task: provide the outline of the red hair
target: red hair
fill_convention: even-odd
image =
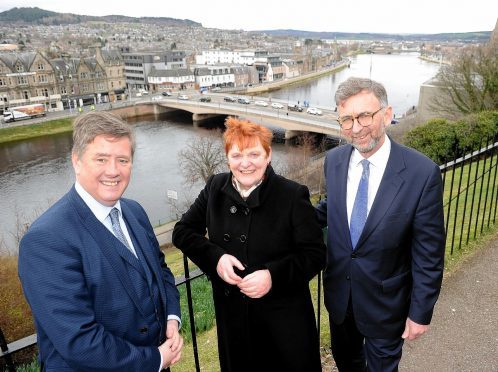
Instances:
[[[256,146],[258,138],[267,155],[269,154],[273,135],[271,130],[267,128],[249,121],[247,120],[241,120],[230,116],[225,122],[226,130],[223,136],[225,145],[225,152],[227,155],[229,151],[235,144],[241,151],[246,148]]]

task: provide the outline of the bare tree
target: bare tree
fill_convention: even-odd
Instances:
[[[435,111],[453,114],[457,111],[462,114],[466,114],[488,110],[493,110],[498,108],[498,57],[496,47],[492,45],[476,47],[470,47],[462,51],[458,58],[454,59],[451,65],[443,67],[438,76],[441,93],[434,98],[434,101],[430,108]]]
[[[220,131],[215,134],[211,134],[196,138],[178,153],[178,159],[182,174],[186,180],[187,184],[192,185],[200,181],[206,182],[210,176],[225,170],[227,161],[223,150]]]
[[[281,173],[288,178],[307,186],[311,192],[321,192],[324,186],[323,179],[323,161],[314,158],[316,155],[325,151],[325,140],[320,141],[317,146],[315,135],[304,133],[299,138],[297,148],[288,157],[286,166]]]

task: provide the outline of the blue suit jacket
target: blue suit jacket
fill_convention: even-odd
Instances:
[[[366,337],[381,338],[400,337],[407,317],[420,324],[430,324],[434,306],[439,294],[443,272],[445,241],[441,174],[438,166],[422,154],[391,141],[391,151],[385,171],[362,233],[354,251],[350,240],[346,203],[348,163],[353,150],[352,145],[343,145],[328,152],[325,162],[325,173],[327,185],[327,198],[317,206],[318,217],[323,226],[328,225],[327,267],[323,275],[325,304],[334,322],[340,325],[344,320],[350,296],[357,327]]]
[[[132,256],[105,226],[99,222],[77,193],[73,187],[70,191],[33,223],[21,242],[19,253],[19,274],[25,295],[32,309],[37,330],[40,359],[47,371],[150,371],[157,372],[160,366],[160,356],[157,346],[158,335],[148,334],[151,327],[144,316],[143,308],[127,273],[128,262]],[[172,274],[167,267],[152,228],[142,207],[132,200],[121,199],[122,213],[131,233],[139,244],[155,278],[159,285],[160,296],[165,314],[164,319],[160,319],[162,330],[166,329],[166,318],[169,313],[180,317],[179,295]]]

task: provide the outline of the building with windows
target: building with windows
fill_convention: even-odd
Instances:
[[[41,54],[37,52],[13,53],[0,53],[0,110],[1,112],[10,107],[18,106],[35,103],[44,103],[48,111],[62,109],[61,97],[57,89],[54,69],[49,60]]]
[[[155,71],[185,69],[187,68],[185,56],[185,52],[181,51],[160,51],[158,52],[124,52],[122,53],[125,69],[125,81],[127,89],[132,92],[137,91],[142,89],[146,90],[150,90],[149,81],[148,77],[153,68]]]

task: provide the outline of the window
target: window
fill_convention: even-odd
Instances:
[[[17,65],[16,63],[16,71],[20,72],[24,72],[24,68],[22,64],[18,63]]]
[[[22,95],[24,99],[28,100],[29,98],[29,92],[27,91],[23,91]]]
[[[38,62],[38,70],[44,70],[45,68],[44,69],[44,64],[40,62],[39,64]]]
[[[18,75],[17,80],[18,85],[27,85],[28,83],[26,76],[19,76]]]
[[[48,89],[43,89],[43,91],[42,91],[44,96],[47,97],[49,96]]]
[[[80,78],[83,79],[87,79],[88,75],[88,73],[86,72],[81,72],[80,74]]]
[[[4,79],[2,78],[0,78],[0,86],[4,86],[7,85]]]
[[[47,83],[48,81],[47,75],[38,75],[38,82],[41,83]]]
[[[67,91],[65,86],[61,86],[60,89],[60,93],[63,94],[67,94]]]

